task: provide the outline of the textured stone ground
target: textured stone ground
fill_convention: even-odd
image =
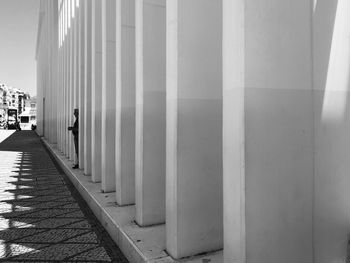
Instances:
[[[0,262],[118,262],[123,263],[128,262],[108,234],[99,223],[78,193],[52,160],[36,134],[31,131],[12,132],[0,130]]]

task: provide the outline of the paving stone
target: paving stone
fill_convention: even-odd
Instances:
[[[111,260],[106,251],[103,247],[98,247],[92,250],[81,254],[70,259],[70,260],[74,260],[97,261],[105,261],[110,262]]]
[[[11,212],[30,211],[34,209],[35,208],[29,207],[13,206],[12,206],[9,204],[1,204],[2,207],[0,209],[0,217],[3,214],[11,213]]]
[[[101,225],[77,191],[53,161],[43,146],[38,136],[32,131],[15,132],[10,138],[0,143],[0,262],[113,262],[124,263],[128,262],[106,231]]]
[[[69,200],[70,201],[75,201],[73,200],[75,199],[70,196],[57,196],[53,195],[43,196],[29,196],[19,195],[14,198],[13,194],[9,195],[4,195],[3,197],[0,193],[0,200],[3,201],[21,201],[26,202],[24,201],[31,202],[36,201],[36,202],[55,201],[65,201]]]
[[[53,260],[63,260],[70,257],[74,257],[75,255],[83,252],[88,251],[96,247],[96,245],[88,244],[54,244],[56,245],[51,245],[43,248],[38,251],[30,252],[23,255],[18,256],[14,259],[19,259],[26,260],[24,259]]]
[[[64,243],[86,243],[99,244],[99,241],[97,235],[93,232],[90,231],[88,232],[85,231],[85,234],[79,235],[64,241]]]
[[[56,216],[59,218],[61,217],[66,218],[85,218],[84,214],[80,211],[71,211],[73,212],[69,212],[62,214]],[[64,209],[67,210],[69,209]]]
[[[24,255],[28,253],[41,251],[39,250],[46,246],[42,244],[26,244],[14,243],[10,244],[0,243],[0,258],[10,258],[14,256]]]
[[[67,242],[67,240],[73,239],[77,237],[77,236],[81,236],[90,232],[89,230],[73,229],[52,229],[50,230],[45,230],[45,231],[21,238],[16,239],[15,241],[21,243],[52,243]],[[77,243],[82,243],[80,242],[74,242]]]
[[[15,228],[10,228],[12,229],[8,229],[2,230],[0,232],[0,240],[4,242],[10,242],[17,239],[24,237],[31,236],[42,232],[46,230],[41,229],[31,228],[23,228],[19,229]]]
[[[59,228],[68,228],[66,227],[73,228],[84,229],[89,228],[87,229],[91,228],[91,226],[88,221],[84,220],[79,221],[75,221],[78,219],[61,219],[62,220],[72,220],[72,221],[74,220],[74,223],[70,223],[72,224],[66,226],[66,225],[59,226]]]
[[[68,203],[64,204],[57,206],[57,208],[64,209],[78,209],[79,207],[77,203]]]
[[[45,229],[56,228],[74,228],[75,224],[80,222],[81,219],[61,218],[51,218],[47,219],[42,219],[40,220],[36,219],[28,223],[24,224],[22,221],[22,224],[18,224],[17,228],[35,228],[39,229],[41,228]],[[82,227],[85,225],[81,224],[83,226],[80,228],[88,228],[86,227]]]
[[[7,213],[1,214],[1,217],[8,218],[20,218],[24,217],[37,218],[60,217],[68,218],[75,217],[73,218],[80,217],[84,217],[84,216],[81,211],[80,211],[76,209],[60,209],[53,208],[49,209],[34,209],[27,211],[15,211]]]
[[[42,190],[36,189],[13,189],[15,190],[10,190],[6,192],[20,194],[20,195],[41,196],[50,196],[48,195],[57,196],[70,196],[70,193],[67,191],[58,190],[56,191],[52,189],[46,189]]]
[[[26,222],[16,221],[12,219],[6,219],[0,218],[0,231],[1,231],[12,228],[25,228],[34,227],[28,219],[26,219]],[[34,221],[36,220],[31,220]]]
[[[76,203],[72,203],[72,201],[62,202],[54,202],[50,201],[44,202],[34,202],[18,200],[13,201],[11,200],[1,203],[0,204],[0,214],[3,208],[4,209],[9,209],[9,208],[13,210],[15,209],[19,210],[24,209],[22,210],[35,209],[40,209],[57,208],[61,208],[59,209],[66,208],[79,208],[79,207]]]

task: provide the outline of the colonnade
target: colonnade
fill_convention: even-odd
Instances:
[[[193,2],[156,0],[54,0],[41,2],[42,8],[46,8],[43,16],[48,32],[57,32],[57,38],[45,37],[39,40],[38,55],[44,54],[44,48],[50,48],[57,59],[38,57],[39,70],[45,69],[41,62],[51,66],[57,64],[56,85],[44,83],[39,89],[46,92],[41,98],[58,103],[49,117],[43,116],[38,130],[52,143],[57,143],[57,147],[70,160],[77,162],[86,176],[91,176],[92,182],[101,183],[101,192],[115,192],[117,205],[135,205],[136,211],[135,221],[141,226],[166,224],[168,253],[175,258],[179,258],[222,249],[223,244],[222,177],[222,119],[221,34],[221,2],[207,0],[202,9]],[[72,136],[66,128],[74,123],[73,111],[75,107],[79,109],[79,160],[76,160]],[[57,135],[50,134],[55,131]]]
[[[349,162],[343,158],[350,155],[347,136],[350,132],[350,126],[342,119],[350,109],[342,99],[343,115],[336,116],[335,106],[323,99],[348,97],[348,82],[325,81],[338,79],[336,72],[349,72],[348,56],[338,56],[349,53],[347,37],[350,31],[344,9],[350,11],[347,1],[319,1],[243,0],[41,0],[37,48],[38,132],[72,161],[79,161],[80,169],[95,183],[101,183],[101,192],[114,194],[118,206],[135,206],[135,221],[141,227],[166,224],[166,251],[175,259],[223,249],[224,262],[275,263],[345,262],[350,214],[349,203],[348,178]],[[74,123],[73,108],[79,108],[79,160],[75,160],[73,138],[66,128]],[[337,150],[327,145],[337,141]]]

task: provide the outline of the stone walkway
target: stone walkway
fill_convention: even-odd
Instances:
[[[31,131],[21,131],[10,134],[9,131],[0,130],[0,262],[117,262],[124,263],[128,262],[108,234],[100,224],[79,194],[52,160],[36,133]]]

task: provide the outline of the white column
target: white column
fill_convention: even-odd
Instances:
[[[62,150],[61,141],[62,143],[61,136],[61,110],[62,112],[61,105],[62,85],[62,50],[61,46],[62,32],[62,16],[60,8],[62,8],[61,7],[60,4],[57,10],[58,14],[58,46],[57,50],[58,54],[58,75],[57,84],[58,82],[57,91],[57,136],[58,140],[57,145],[58,150],[60,151]]]
[[[67,53],[68,70],[67,78],[68,84],[68,90],[67,95],[68,99],[67,108],[67,126],[72,126],[73,123],[72,123],[74,116],[72,116],[73,110],[72,111],[73,103],[73,77],[74,79],[73,70],[73,37],[73,33],[72,12],[73,14],[72,5],[72,1],[74,0],[69,0],[67,4],[68,6],[68,32],[67,36],[68,54]],[[71,131],[67,132],[68,140],[68,158],[73,161],[74,155],[74,151],[73,138],[71,132],[69,132]]]
[[[91,94],[92,100],[92,147],[91,149],[92,153],[92,182],[100,182],[101,180],[102,167],[101,166],[101,124],[101,113],[102,91],[102,31],[101,4],[102,4],[101,0],[93,0],[92,3],[92,60],[91,64],[92,68],[92,90]]]
[[[245,40],[244,36],[245,30],[244,18],[245,0],[224,0],[223,3],[223,104],[223,140],[224,144],[223,155],[223,166],[224,222],[224,263],[237,262],[246,262],[245,199],[245,178],[244,123],[244,94],[245,78],[244,74],[245,70],[244,49]]]
[[[64,103],[63,105],[64,99],[64,47],[63,43],[64,39],[64,8],[63,10],[64,5],[64,1],[62,0],[60,13],[61,17],[61,31],[60,52],[61,69],[60,78],[60,101],[59,105],[60,111],[59,109],[60,121],[60,134],[61,144],[60,142],[61,149],[60,149],[63,154],[64,142],[64,132],[63,128],[64,128],[63,122],[64,114]]]
[[[47,84],[45,87],[45,94],[47,105],[47,111],[45,123],[47,129],[46,138],[48,142],[52,143],[52,101],[51,97],[52,93],[52,44],[51,46],[52,40],[52,18],[51,9],[52,1],[47,1],[46,6],[46,15],[47,13],[46,22],[46,30],[47,28],[46,37],[46,41],[45,45],[47,50],[47,55],[45,63],[46,63],[47,67],[47,74],[46,76],[47,80]]]
[[[166,134],[166,58],[166,17],[165,0],[152,1],[146,0],[137,0],[136,5],[136,117],[135,165],[136,185],[136,219],[137,223],[143,226],[157,224],[165,222],[165,192]]]
[[[64,132],[65,147],[64,152],[66,156],[67,158],[69,154],[69,142],[68,138],[69,134],[67,127],[69,126],[68,119],[68,110],[69,98],[68,94],[69,90],[69,42],[68,15],[68,11],[69,1],[65,0],[64,5],[65,3],[65,12],[64,10],[65,16],[65,34],[64,49],[65,71],[65,82],[64,103],[64,128],[63,126]]]
[[[66,134],[65,117],[65,106],[66,80],[66,29],[66,25],[65,16],[66,18],[65,10],[66,2],[67,1],[63,0],[62,9],[62,41],[61,45],[62,53],[62,90],[63,90],[61,99],[62,103],[61,125],[61,129],[62,135],[61,133],[62,143],[62,153],[66,154],[65,153],[66,143],[65,132]]]
[[[84,7],[86,3],[85,1],[79,0],[79,19],[78,23],[79,31],[79,41],[78,45],[79,49],[79,168],[83,170],[85,165],[84,160],[84,143],[85,137],[84,139],[85,134],[84,130],[85,126],[84,123],[85,119],[84,100],[85,94],[84,96],[85,86],[85,60],[84,56],[85,52],[84,50],[85,46],[84,41],[85,36],[84,19],[85,12]]]
[[[78,0],[73,0],[73,27],[74,31],[73,32],[74,36],[73,41],[73,53],[74,51],[73,60],[73,73],[74,71],[73,85],[74,89],[73,90],[73,102],[72,111],[73,109],[72,116],[72,126],[75,122],[74,109],[79,108],[79,54],[79,32],[78,23],[79,19],[78,12]],[[74,156],[74,163],[78,163],[74,142],[74,138],[72,133],[71,133],[73,145],[74,153],[73,158]]]
[[[52,34],[52,64],[53,62],[52,69],[53,72],[52,77],[52,110],[53,108],[52,115],[52,143],[57,144],[58,142],[58,120],[57,116],[58,108],[57,109],[58,101],[58,91],[59,87],[58,80],[59,65],[58,52],[58,28],[59,24],[58,17],[58,0],[53,0],[51,11],[53,15]]]
[[[166,223],[167,251],[175,258],[179,258],[194,255],[199,253],[221,249],[223,245],[222,172],[222,40],[222,1],[202,0],[185,1],[171,0],[167,2],[167,110],[166,159]]]
[[[61,89],[60,96],[60,101],[59,105],[60,111],[59,109],[60,120],[59,118],[60,124],[60,141],[61,139],[60,146],[60,150],[62,154],[64,151],[64,127],[63,123],[64,119],[64,36],[64,0],[62,0],[61,5],[60,14],[61,26],[61,30],[60,36],[61,34],[60,41],[60,63],[61,61],[60,70],[61,70],[60,75],[60,91]]]
[[[54,106],[55,100],[54,102],[55,94],[54,96],[55,90],[54,86],[55,84],[55,68],[56,64],[55,57],[55,52],[56,50],[54,44],[54,39],[56,31],[56,27],[54,26],[55,20],[55,13],[53,12],[54,2],[55,1],[51,0],[49,6],[49,13],[51,17],[50,22],[50,44],[49,42],[50,48],[50,90],[50,139],[51,143],[55,143],[54,133],[55,129],[55,121],[54,114],[55,110]]]
[[[244,261],[246,251],[248,261],[252,263],[295,263],[321,262],[314,257],[316,253],[314,239],[317,234],[316,229],[313,225],[314,213],[315,167],[314,163],[315,127],[312,82],[312,21],[314,13],[312,2],[306,1],[290,1],[266,0],[263,5],[258,1],[224,0],[224,20],[223,64],[224,88],[223,129],[224,161],[224,217],[225,237],[224,252],[225,262]],[[332,255],[323,262],[331,262],[341,257]],[[347,246],[344,242],[344,252]],[[327,68],[329,60],[327,55]]]
[[[66,4],[67,6],[67,27],[66,46],[67,44],[66,61],[67,64],[66,75],[67,73],[66,82],[67,87],[66,94],[66,141],[67,139],[66,146],[66,154],[68,158],[70,158],[71,140],[70,132],[68,130],[67,132],[67,127],[71,125],[70,120],[70,90],[71,84],[70,86],[71,80],[71,43],[70,45],[71,39],[70,34],[71,30],[70,17],[70,5],[71,7],[70,1],[72,0],[67,0]]]
[[[116,172],[117,176],[116,181],[116,188],[117,204],[122,205],[134,204],[135,200],[135,0],[117,0],[117,19],[116,40],[117,52],[116,57],[117,61],[116,72],[117,82],[116,103],[117,107],[116,116]]]
[[[91,104],[92,98],[91,93],[92,81],[91,83],[92,77],[91,78],[92,68],[91,62],[92,54],[91,48],[92,42],[92,36],[91,32],[92,24],[91,25],[92,17],[92,0],[85,0],[84,9],[84,29],[85,33],[84,38],[84,62],[85,66],[84,79],[85,86],[84,87],[84,140],[84,174],[90,176],[91,174],[91,155],[92,157],[91,148],[91,144],[92,140],[91,133],[92,128],[91,121],[92,115]]]
[[[115,125],[116,121],[116,103],[115,99],[116,93],[116,4],[115,0],[102,0],[102,142],[102,190],[105,192],[115,191],[116,187],[115,153],[116,145],[115,135],[116,127]]]
[[[70,55],[71,63],[70,92],[70,98],[69,119],[70,119],[69,124],[72,127],[75,121],[74,112],[74,108],[76,108],[76,76],[77,78],[76,71],[76,21],[75,16],[76,6],[75,4],[76,0],[70,0],[71,12],[71,29],[70,33],[71,41],[71,53]],[[72,132],[69,132],[70,140],[70,160],[72,160],[75,164],[76,162],[76,158],[74,142],[74,138]]]
[[[58,101],[58,112],[57,110],[58,115],[59,141],[59,149],[62,153],[63,151],[63,122],[62,124],[63,116],[63,101],[64,87],[63,62],[63,29],[63,1],[61,1],[61,3],[59,13],[60,36],[59,45],[59,63],[60,61],[59,68],[59,74]]]

